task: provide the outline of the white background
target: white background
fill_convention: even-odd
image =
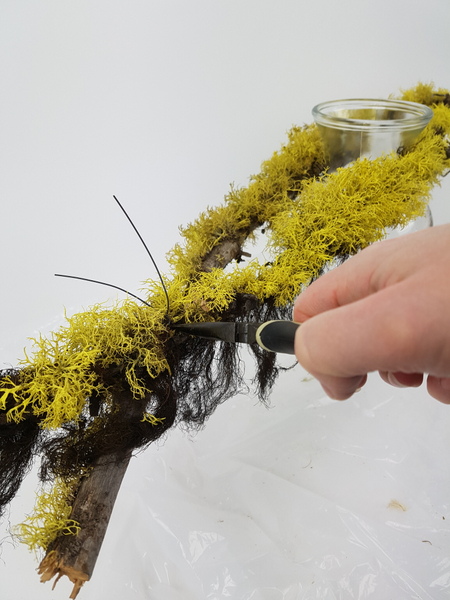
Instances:
[[[118,195],[144,236],[162,271],[167,271],[165,254],[178,240],[178,226],[193,220],[206,206],[219,204],[231,184],[246,185],[249,176],[286,140],[285,132],[293,125],[311,122],[311,107],[322,101],[346,97],[386,97],[421,81],[450,88],[450,5],[447,0],[2,0],[0,6],[1,257],[0,368],[17,364],[28,338],[62,324],[64,307],[70,315],[97,302],[112,301],[118,296],[108,288],[52,277],[55,272],[98,278],[138,292],[142,280],[156,277],[147,256],[112,198]],[[414,580],[414,593],[405,592],[405,597],[442,598],[448,592],[450,566],[436,567],[450,552],[449,531],[445,529],[445,498],[450,496],[444,427],[450,426],[449,410],[427,398],[425,391],[395,392],[373,377],[366,391],[345,405],[326,402],[315,382],[304,383],[298,370],[281,379],[274,393],[271,411],[255,405],[253,398],[239,398],[220,409],[194,441],[176,432],[157,450],[156,446],[133,462],[93,579],[80,598],[220,598],[252,599],[403,597],[395,585],[380,575],[390,568],[381,559],[390,555],[393,565]],[[258,485],[244,493],[245,485],[238,488],[231,508],[219,506],[234,514],[247,510],[247,516],[260,525],[248,533],[240,521],[232,521],[223,536],[230,556],[238,557],[240,575],[225,561],[217,570],[209,562],[206,571],[194,567],[199,560],[183,561],[173,571],[168,566],[186,542],[191,549],[197,516],[205,515],[214,503],[204,490],[214,480],[213,454],[229,477],[221,482],[232,488],[242,474],[224,465],[238,453],[264,457],[258,436],[272,423],[282,462],[303,475],[311,453],[320,455],[322,469],[317,468],[316,495],[330,504],[297,497],[298,486],[282,495],[287,503],[283,513],[293,518],[266,538],[289,540],[279,556],[281,565],[266,548],[261,550],[258,537],[274,514],[274,506],[263,509],[258,522],[251,498],[262,496]],[[394,521],[383,511],[404,484],[405,505],[419,510],[399,513],[391,529],[417,532],[420,522],[429,540],[431,530],[439,530],[440,555],[433,561],[422,552],[436,548],[420,540],[417,548],[397,540],[377,551],[347,552],[347,563],[337,551],[348,546],[363,548],[337,526],[345,514],[377,524]],[[49,585],[39,585],[33,561],[24,549],[5,544],[0,558],[0,597],[11,600],[67,597],[67,586],[62,582],[52,596]],[[435,193],[432,208],[436,223],[450,221],[450,181]],[[25,485],[11,512],[11,522],[20,520],[33,504],[33,481]],[[148,524],[150,505],[162,498],[158,514],[164,514],[161,540]],[[396,456],[410,457],[406,467],[387,474],[377,470],[377,465],[396,465]],[[255,537],[258,557],[271,556],[270,565],[255,561],[245,544]],[[310,560],[321,576],[289,569]],[[167,534],[172,516],[187,529],[184,534]],[[351,455],[365,456],[370,463],[370,474],[363,460],[355,472]],[[182,454],[185,469],[173,480],[173,466]],[[306,521],[294,540],[295,524],[302,520],[292,512],[294,505]],[[325,512],[329,517],[333,538],[325,538]],[[269,465],[275,453],[259,461],[257,472]],[[192,486],[192,474],[204,469],[201,482]],[[371,575],[370,560],[384,568]],[[231,540],[240,535],[238,556]],[[429,511],[439,513],[438,529]],[[343,475],[335,497],[337,473]],[[309,435],[305,424],[311,424],[314,435]],[[201,531],[212,531],[212,520]],[[208,509],[198,499],[208,497]],[[165,567],[157,571],[157,556]],[[256,481],[254,471],[245,481]],[[361,449],[352,455],[348,446]],[[173,549],[168,540],[178,540]]]

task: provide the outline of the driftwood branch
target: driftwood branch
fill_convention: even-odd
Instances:
[[[89,475],[83,479],[77,494],[70,517],[79,524],[80,529],[77,535],[60,535],[49,545],[46,554],[39,567],[38,572],[41,576],[41,582],[46,582],[56,576],[54,587],[59,579],[65,574],[74,585],[70,598],[75,599],[82,585],[91,578],[109,522],[120,486],[132,455],[132,449],[105,455],[96,460]],[[123,412],[123,419],[139,418],[139,403],[133,400],[132,393],[128,390],[116,393],[114,400]]]
[[[104,456],[97,460],[90,475],[83,481],[72,509],[71,518],[79,523],[80,529],[78,535],[63,535],[59,537],[50,545],[44,558],[39,567],[38,571],[41,576],[41,582],[45,582],[56,576],[55,585],[61,576],[66,575],[74,585],[70,598],[75,599],[82,585],[91,577],[107,528],[117,495],[131,456],[131,451],[124,453],[120,453]]]
[[[247,228],[235,231],[233,236],[224,238],[215,246],[202,258],[200,270],[205,272],[209,272],[216,268],[220,268],[224,269],[231,261],[235,260],[240,263],[243,256],[248,257],[251,255],[243,251],[242,248],[247,238],[259,227],[264,224],[253,218]]]
[[[242,254],[241,245],[238,241],[231,239],[226,239],[208,253],[202,262],[202,271],[209,272],[216,268],[223,268],[233,260],[239,260]]]

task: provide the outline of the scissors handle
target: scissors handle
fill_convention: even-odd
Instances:
[[[300,324],[290,321],[274,320],[262,324],[258,329],[256,333],[256,342],[263,348],[273,352],[289,354],[295,354],[295,334]]]

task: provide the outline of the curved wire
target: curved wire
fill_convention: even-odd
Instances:
[[[153,264],[162,284],[163,289],[165,294],[167,303],[167,308],[166,315],[168,318],[170,305],[168,293],[161,274],[157,265],[145,242],[131,219],[126,211],[115,195],[113,197],[125,215],[135,231],[145,248]]]
[[[115,285],[100,281],[82,277],[62,274],[54,274],[58,277],[70,278],[85,281],[102,285],[114,288],[126,293],[131,296],[135,298],[150,307],[152,306],[141,298],[132,293],[125,289]]]

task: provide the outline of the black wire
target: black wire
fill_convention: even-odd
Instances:
[[[169,300],[168,293],[161,274],[156,263],[145,242],[131,219],[128,214],[115,195],[113,197],[129,221],[145,248],[153,264],[162,284],[163,289],[166,297],[167,305],[167,309],[166,316],[170,315],[169,314],[169,309],[170,305]]]
[[[69,275],[59,274],[55,274],[55,276],[75,279],[85,281],[102,285],[114,288],[126,293],[131,296],[135,298],[150,307],[152,306],[147,302],[125,289],[115,285],[100,281],[87,278]]]

